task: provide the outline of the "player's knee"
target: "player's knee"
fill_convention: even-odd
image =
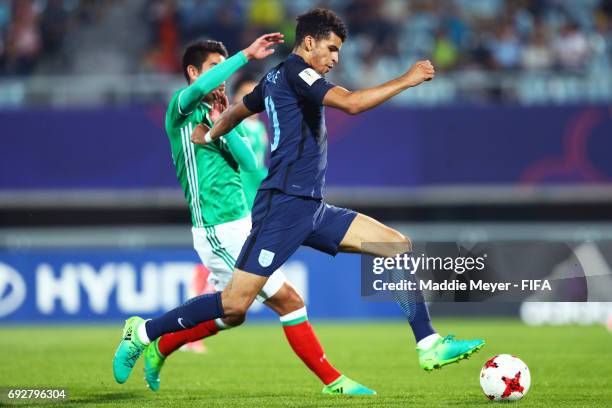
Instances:
[[[236,304],[238,305],[230,305],[226,307],[224,307],[225,317],[229,318],[230,319],[240,319],[244,320],[248,309],[248,306],[240,304]]]
[[[245,322],[246,318],[245,314],[241,315],[226,316],[224,319],[223,317],[223,322],[227,325],[232,327],[236,327],[241,325]]]
[[[244,321],[248,309],[250,305],[246,302],[240,299],[235,299],[227,298],[223,300],[223,304],[224,318],[240,320]]]
[[[413,246],[412,242],[410,238],[402,234],[400,234],[402,239],[402,246],[404,246],[406,247],[406,251],[410,252],[413,250]]]
[[[387,236],[388,242],[393,244],[393,252],[397,254],[398,253],[411,252],[413,249],[413,245],[411,239],[408,237],[395,230],[390,230],[388,238]]]

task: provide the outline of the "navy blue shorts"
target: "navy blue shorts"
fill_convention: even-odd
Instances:
[[[357,213],[352,210],[332,206],[318,199],[288,195],[278,190],[260,190],[257,194],[252,212],[252,229],[242,248],[236,263],[236,267],[244,271],[263,276],[269,276],[284,263],[302,244],[332,255],[337,255],[340,244]]]

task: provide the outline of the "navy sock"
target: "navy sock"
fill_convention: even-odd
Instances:
[[[224,316],[224,312],[221,297],[221,291],[215,293],[198,296],[189,300],[181,306],[169,311],[163,315],[154,319],[147,321],[145,326],[147,335],[151,341],[153,341],[164,334],[191,328],[202,322],[219,318]]]
[[[393,296],[408,320],[411,327],[417,343],[422,339],[437,332],[432,327],[428,308],[419,289],[414,291],[394,291]],[[404,279],[418,283],[416,275],[410,273],[410,270],[396,270],[391,270],[389,276],[391,282],[399,283]],[[407,254],[411,256],[412,252]]]
[[[419,302],[415,304],[415,309],[414,316],[413,320],[409,321],[411,327],[417,343],[422,339],[432,334],[436,333],[432,326],[428,309],[426,303]]]

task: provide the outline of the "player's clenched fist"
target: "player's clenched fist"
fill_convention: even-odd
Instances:
[[[420,84],[425,81],[428,81],[434,78],[435,73],[435,69],[429,60],[416,62],[404,75],[405,78],[411,86],[416,86]]]
[[[283,39],[284,35],[278,32],[274,33],[265,34],[256,39],[250,46],[243,50],[245,56],[249,59],[262,59],[274,53],[275,49],[269,48],[276,44],[284,43]]]

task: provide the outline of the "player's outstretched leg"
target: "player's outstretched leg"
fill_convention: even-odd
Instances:
[[[429,371],[466,358],[484,346],[484,340],[457,340],[452,334],[443,338],[432,328],[430,317],[427,306],[420,292],[395,291],[394,298],[405,314],[413,331],[417,345],[417,351],[420,365],[424,370]],[[393,270],[390,274],[391,280],[398,283],[403,279],[412,280],[416,277],[408,272]]]
[[[417,351],[420,365],[424,370],[429,371],[466,358],[483,347],[485,343],[484,340],[458,340],[452,335],[442,338],[432,327],[428,309],[420,292],[394,291],[395,299],[408,319],[417,343]],[[371,245],[367,252],[375,256],[391,257],[403,253],[412,254],[412,244],[409,239],[396,231],[363,214],[358,214],[353,221],[340,244],[340,250],[346,252],[363,252],[362,243],[378,243],[391,245]],[[392,280],[409,279],[414,279],[414,275],[392,271],[390,275]]]
[[[304,363],[324,384],[323,393],[328,394],[363,395],[374,395],[376,392],[354,381],[342,374],[328,361],[324,351],[308,319],[307,312],[303,299],[295,289],[283,279],[278,285],[274,285],[277,278],[274,273],[268,281],[269,286],[264,286],[263,293],[268,289],[272,289],[267,293],[273,293],[273,296],[267,298],[264,303],[279,315],[283,330],[290,345],[295,353]]]
[[[122,338],[113,358],[113,370],[116,381],[121,384],[127,380],[136,362],[148,344],[165,334],[193,327],[201,322],[215,319],[225,314],[222,302],[222,292],[199,296],[157,318],[146,321],[138,317],[133,317],[127,320],[123,332]],[[245,307],[235,300],[230,298],[227,303],[231,314],[243,314],[242,310],[246,311]],[[233,306],[237,303],[239,307]]]
[[[230,319],[244,319],[246,312],[258,293],[268,279],[236,269],[230,281],[223,292],[198,296],[156,318],[145,322],[140,318],[134,317],[127,320],[121,341],[113,359],[113,370],[116,381],[123,384],[129,376],[138,358],[149,344],[165,334],[192,328],[201,323],[223,317]]]
[[[113,371],[116,381],[121,384],[127,380],[138,359],[148,344],[165,334],[195,327],[200,323],[222,317],[233,319],[244,318],[249,307],[268,278],[244,272],[236,269],[230,282],[222,292],[199,296],[189,300],[180,306],[154,319],[144,321],[139,318],[130,318],[126,323],[122,338],[113,361]]]

